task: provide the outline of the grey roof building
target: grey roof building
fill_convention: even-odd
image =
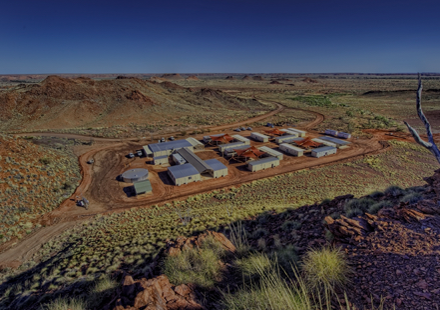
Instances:
[[[189,163],[185,163],[187,164],[172,166],[168,168],[168,174],[175,184],[176,185],[181,185],[186,184],[191,182],[200,181],[201,177],[199,173],[194,166]]]
[[[175,150],[180,149],[186,147],[192,148],[193,146],[189,141],[185,140],[174,140],[176,141],[172,141],[161,143],[149,144],[148,146],[152,152],[154,157],[159,156],[168,155],[168,156]]]
[[[201,174],[206,172],[210,172],[212,170],[211,167],[190,150],[187,148],[182,148],[177,150],[177,153],[185,160],[189,163]]]
[[[335,147],[327,146],[323,146],[325,147],[321,147],[313,149],[311,154],[312,156],[317,158],[333,154],[336,154],[337,150]]]
[[[211,173],[214,178],[222,177],[228,175],[228,168],[222,163],[219,160],[215,159],[208,159],[210,160],[205,160],[205,163],[209,165],[211,167],[212,171]]]
[[[324,136],[322,136],[318,139],[325,140],[331,142],[335,144],[339,147],[348,145],[352,142],[342,140],[332,137]]]

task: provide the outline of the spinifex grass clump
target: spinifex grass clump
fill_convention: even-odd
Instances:
[[[348,280],[348,276],[350,272],[350,269],[345,259],[343,252],[336,248],[325,247],[318,250],[311,250],[304,255],[302,263],[302,270],[303,270],[307,285],[312,290],[321,293],[327,294],[333,291],[335,287],[342,287]]]
[[[196,247],[188,249],[184,249],[179,255],[167,257],[164,262],[163,273],[168,276],[170,282],[176,285],[193,283],[203,288],[208,288],[213,287],[221,272],[220,258],[224,255],[224,251],[219,243],[208,237],[202,244],[201,248]]]
[[[41,307],[42,309],[43,310],[84,310],[88,309],[87,304],[86,302],[80,299],[73,298],[69,299],[65,298],[61,298],[53,301]]]

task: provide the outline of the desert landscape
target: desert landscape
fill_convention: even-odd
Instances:
[[[2,133],[0,137],[0,192],[2,219],[0,227],[0,309],[7,309],[182,309],[372,309],[434,309],[438,303],[438,236],[440,226],[437,206],[438,162],[428,150],[415,142],[403,122],[407,122],[424,136],[424,126],[416,114],[417,75],[331,74],[168,74],[109,75],[0,75],[0,115]],[[425,75],[423,79],[422,107],[437,139],[440,131],[437,115],[440,98],[440,75]],[[133,170],[145,173],[146,177],[130,179],[125,174]],[[180,176],[189,167],[198,171]]]

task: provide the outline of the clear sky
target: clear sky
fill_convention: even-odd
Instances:
[[[17,1],[2,1],[0,8],[0,74],[63,73],[269,73],[277,72],[288,73],[362,72],[367,73],[440,72],[440,1],[422,0],[300,0],[164,0],[160,1],[108,0],[21,0]]]

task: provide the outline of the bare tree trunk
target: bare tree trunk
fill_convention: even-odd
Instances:
[[[423,146],[432,152],[440,164],[440,151],[436,145],[434,141],[430,123],[429,122],[423,112],[421,107],[421,103],[422,83],[420,73],[418,76],[418,81],[417,100],[416,104],[417,112],[419,117],[425,125],[428,138],[429,142],[422,140],[417,131],[413,128],[406,122],[404,122],[408,128],[416,142]]]

